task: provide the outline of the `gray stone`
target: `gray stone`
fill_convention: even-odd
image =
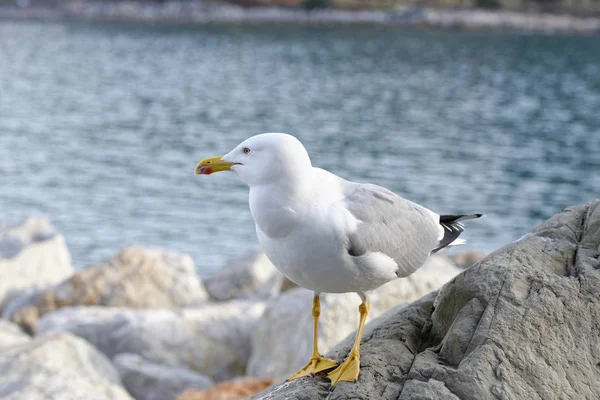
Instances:
[[[207,303],[199,307],[176,310],[164,309],[142,310],[131,310],[107,307],[83,307],[65,308],[45,316],[40,321],[38,335],[67,331],[86,339],[111,358],[121,353],[136,353],[155,363],[184,367],[208,376],[216,380],[223,380],[244,374],[251,347],[251,336],[260,317],[264,313],[265,305],[261,302],[241,300],[221,303]]]
[[[105,306],[139,308],[169,308],[196,305],[206,300],[208,296],[196,272],[194,263],[189,255],[162,249],[151,249],[129,246],[114,257],[102,263],[87,267],[73,274],[70,278],[51,288],[26,292],[7,303],[3,317],[18,323],[30,332],[34,332],[40,317],[63,307],[99,305]]]
[[[37,217],[30,217],[23,224],[16,226],[0,225],[0,287],[0,310],[5,302],[24,289],[44,286],[57,283],[70,276],[73,272],[70,255],[63,236],[57,233],[47,218]]]
[[[198,373],[182,367],[164,365],[154,363],[136,354],[124,353],[116,356],[113,361],[121,376],[122,381],[129,392],[138,400],[172,400],[176,399],[178,395],[187,390],[205,390],[213,386],[214,382],[210,378]]]
[[[280,292],[284,281],[284,277],[274,266],[262,251],[252,251],[243,256],[229,261],[213,275],[204,278],[204,282],[208,292],[212,299],[220,301],[243,298],[257,297],[268,298],[277,296]]]
[[[25,334],[17,325],[5,320],[0,320],[0,349],[10,347],[28,342],[31,339],[29,335]]]
[[[454,278],[442,288],[403,308],[393,309],[366,326],[361,351],[361,374],[357,384],[341,382],[332,394],[328,393],[329,382],[323,377],[308,378],[282,383],[259,395],[258,399],[438,399],[600,399],[599,366],[600,356],[600,203],[599,199],[588,205],[572,207],[556,215],[520,239],[489,255]],[[352,338],[348,337],[327,356],[341,361],[350,349]]]
[[[258,324],[253,339],[253,350],[246,375],[267,378],[282,378],[287,377],[306,364],[312,353],[312,338],[313,322],[311,311],[313,293],[307,290],[298,288],[290,291],[271,301],[260,324]],[[416,299],[432,290],[437,289],[461,271],[445,257],[433,256],[414,274],[406,278],[395,280],[381,287],[371,295],[371,309],[369,317],[374,318],[393,307]],[[321,294],[321,317],[319,321],[319,351],[326,352],[347,336],[356,330],[359,319],[358,306],[361,300],[354,292],[344,294]]]
[[[1,350],[0,355],[0,398],[14,400],[44,400],[48,399],[75,400],[133,400],[122,386],[117,371],[107,358],[82,339],[66,333],[36,339],[21,345]]]

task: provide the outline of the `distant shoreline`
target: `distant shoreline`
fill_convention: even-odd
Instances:
[[[381,10],[362,10],[318,9],[310,10],[265,6],[246,7],[228,3],[203,1],[181,3],[171,2],[150,4],[139,2],[101,3],[87,2],[66,2],[62,7],[52,8],[33,8],[21,9],[17,7],[0,6],[0,19],[23,20],[54,20],[137,22],[144,23],[223,24],[227,23],[321,25],[351,25],[362,24],[396,26],[430,27],[450,29],[519,31],[547,33],[572,33],[595,34],[600,33],[600,17],[584,17],[562,14],[475,9],[459,9],[415,8],[389,11]]]

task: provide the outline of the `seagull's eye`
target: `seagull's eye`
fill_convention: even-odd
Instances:
[[[247,155],[250,154],[251,150],[250,148],[246,147],[243,149],[243,153]]]

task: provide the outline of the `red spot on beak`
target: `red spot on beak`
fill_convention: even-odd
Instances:
[[[204,174],[209,175],[213,173],[213,172],[212,168],[206,166],[202,166],[199,170],[199,174]]]

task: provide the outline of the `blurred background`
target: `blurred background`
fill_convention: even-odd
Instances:
[[[170,248],[192,254],[201,274],[212,272],[228,260],[258,246],[247,202],[247,188],[232,174],[195,177],[192,172],[199,159],[225,153],[242,140],[257,133],[273,131],[292,133],[305,144],[315,164],[350,180],[380,184],[439,213],[486,213],[488,218],[469,224],[465,237],[469,243],[461,249],[491,251],[517,238],[564,207],[596,199],[600,191],[600,42],[596,35],[452,30],[399,25],[203,24],[100,22],[57,17],[52,1],[33,18],[21,18],[13,2],[1,1],[7,7],[0,22],[0,210],[2,220],[15,223],[30,215],[47,215],[65,236],[77,268],[107,258],[129,243]],[[16,7],[22,9],[41,5],[22,0]]]

